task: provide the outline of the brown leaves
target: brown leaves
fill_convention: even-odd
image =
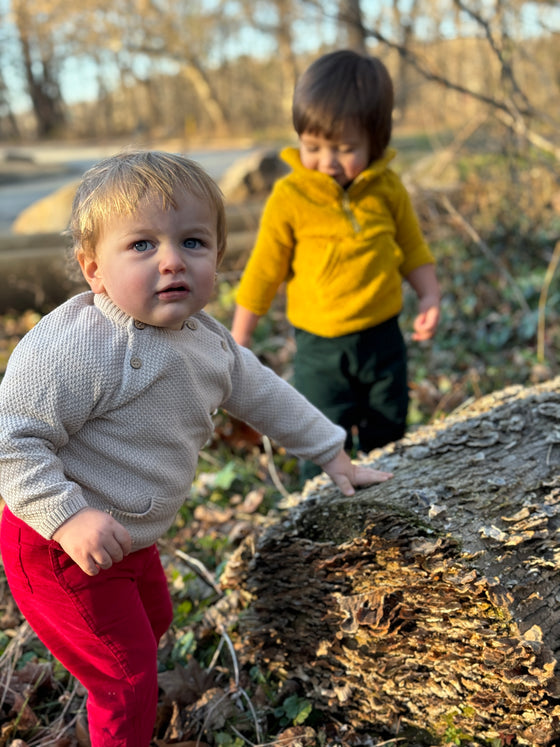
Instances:
[[[0,702],[0,747],[7,745],[25,747],[26,743],[16,735],[40,731],[44,725],[35,712],[35,708],[46,700],[57,702],[64,698],[64,691],[54,678],[51,664],[29,661],[22,667],[16,670],[7,664],[8,657],[3,656],[4,664],[1,671],[2,698]],[[67,739],[56,739],[51,743],[62,747],[70,745],[71,741]],[[81,742],[75,740],[71,743],[76,747],[89,747],[89,743]],[[79,708],[82,700],[75,705]]]

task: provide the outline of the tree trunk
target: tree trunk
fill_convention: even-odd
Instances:
[[[224,587],[241,590],[249,600],[247,612],[239,617],[241,657],[298,683],[317,708],[328,710],[359,733],[423,734],[427,740],[458,738],[496,739],[502,744],[548,745],[560,736],[560,681],[554,667],[560,651],[560,551],[557,544],[560,525],[560,382],[559,378],[532,388],[514,387],[482,398],[442,422],[421,429],[401,441],[370,453],[368,461],[395,474],[390,482],[359,490],[354,498],[345,498],[323,476],[308,484],[301,503],[290,509],[287,519],[264,530],[253,553],[243,545],[229,563],[222,580]]]
[[[196,60],[191,57],[186,65],[182,67],[182,74],[193,86],[199,98],[201,105],[205,110],[213,126],[213,135],[227,135],[229,131],[229,125],[226,114],[214,90],[212,83],[202,68]]]
[[[366,34],[363,24],[363,18],[360,0],[340,0],[339,5],[338,16],[339,26],[338,31],[340,44],[359,53],[363,54],[367,54],[367,43]]]
[[[63,105],[53,52],[52,45],[48,40],[41,46],[32,32],[33,28],[32,17],[26,4],[19,1],[14,8],[14,14],[22,52],[22,60],[25,72],[28,93],[31,100],[36,121],[38,138],[51,136],[62,128],[65,122]]]

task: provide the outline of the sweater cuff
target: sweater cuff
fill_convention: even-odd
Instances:
[[[49,509],[45,512],[47,515],[42,516],[40,522],[33,521],[34,517],[31,516],[29,520],[23,519],[40,534],[47,539],[52,539],[52,535],[68,520],[80,511],[88,507],[82,496],[75,496],[62,504]]]

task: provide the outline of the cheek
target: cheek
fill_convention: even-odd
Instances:
[[[312,169],[316,168],[316,164],[317,160],[314,154],[309,153],[300,151],[300,159],[302,164],[305,168]]]
[[[145,288],[147,284],[147,280],[146,273],[139,267],[131,266],[125,263],[120,263],[111,268],[111,272],[105,277],[105,283],[109,292],[115,296],[135,295],[141,293]]]
[[[361,155],[357,155],[348,162],[347,167],[347,173],[352,179],[359,175],[366,167],[368,165],[367,161],[365,157]]]
[[[203,260],[195,264],[191,263],[190,270],[193,289],[203,295],[208,295],[212,293],[215,285],[216,273],[217,269],[216,262]]]

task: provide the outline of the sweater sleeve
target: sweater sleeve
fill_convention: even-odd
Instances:
[[[287,201],[284,195],[284,180],[280,180],[275,185],[264,207],[256,242],[243,274],[237,294],[236,300],[239,305],[260,316],[266,314],[280,285],[288,278],[294,246],[293,228],[290,219]]]
[[[319,465],[323,465],[335,457],[343,447],[346,435],[344,429],[334,424],[287,382],[261,363],[249,349],[237,345],[228,334],[229,344],[234,353],[233,390],[228,400],[223,403],[224,408],[236,417],[246,422],[258,431],[265,434],[296,456],[313,461]]]
[[[12,354],[0,387],[0,492],[12,512],[47,539],[69,518],[87,505],[79,485],[68,478],[58,454],[73,432],[78,431],[101,401],[100,366],[93,363],[93,350],[77,336],[70,341],[45,319],[21,341]]]
[[[404,255],[404,260],[400,270],[403,277],[407,276],[411,271],[422,265],[435,263],[434,257],[424,237],[408,191],[396,176],[398,187],[395,192],[395,196],[392,207],[396,228],[395,238]]]

